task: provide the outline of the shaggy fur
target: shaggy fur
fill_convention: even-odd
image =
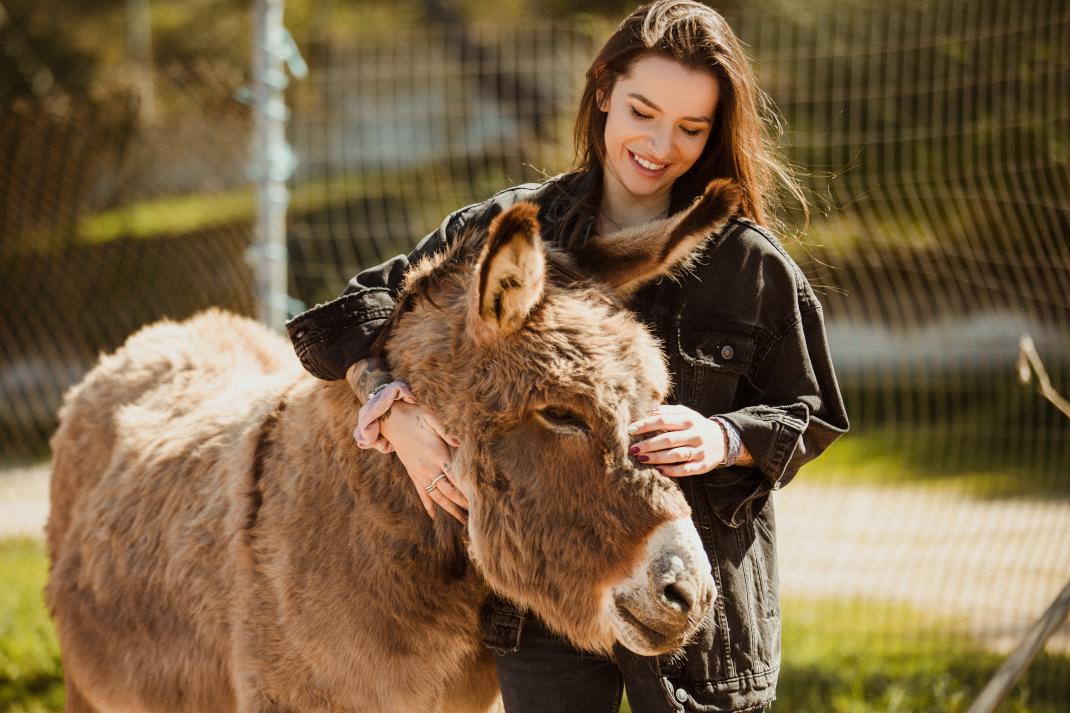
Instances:
[[[493,666],[478,636],[478,611],[490,588],[532,610],[579,646],[605,652],[615,640],[603,610],[607,588],[633,572],[651,532],[666,521],[688,516],[687,505],[672,482],[628,459],[626,424],[666,394],[668,377],[655,341],[598,286],[553,278],[577,267],[542,245],[531,207],[520,206],[498,220],[487,236],[472,234],[411,272],[384,347],[394,372],[463,440],[452,464],[471,503],[468,532],[443,513],[430,521],[397,458],[356,448],[350,433],[358,406],[345,381],[320,382],[302,371],[288,343],[251,321],[212,309],[183,323],[160,322],[135,334],[67,393],[53,447],[52,507],[47,533],[52,566],[46,595],[63,653],[68,710],[177,713],[316,711],[487,711],[498,696]],[[687,243],[698,246],[735,205],[720,204],[704,216],[692,215]],[[658,248],[668,223],[649,226],[647,249],[680,261],[679,250]],[[659,261],[649,275],[673,269]]]

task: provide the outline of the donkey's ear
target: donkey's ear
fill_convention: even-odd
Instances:
[[[575,255],[583,272],[608,285],[621,296],[626,298],[646,283],[685,265],[694,252],[713,234],[720,231],[737,210],[742,198],[742,191],[736,183],[729,179],[715,179],[708,184],[704,192],[688,209],[668,218],[606,235],[593,236]]]
[[[537,219],[537,206],[522,201],[496,217],[491,224],[478,266],[477,300],[479,320],[495,333],[502,335],[510,334],[523,325],[531,310],[543,296],[546,262]]]

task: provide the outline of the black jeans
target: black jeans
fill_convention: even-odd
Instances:
[[[633,713],[675,713],[683,709],[669,698],[657,673],[652,659],[626,655],[622,650],[614,659],[581,651],[548,630],[536,616],[528,614],[523,625],[518,650],[495,654],[495,661],[506,713],[617,713],[620,707],[623,688],[627,686],[629,701]]]

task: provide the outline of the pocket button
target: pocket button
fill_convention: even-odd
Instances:
[[[734,355],[734,350],[731,345],[726,345],[721,348],[721,355],[723,359],[727,360],[731,360]]]

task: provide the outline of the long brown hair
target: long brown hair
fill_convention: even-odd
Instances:
[[[640,56],[653,53],[672,58],[690,69],[711,72],[720,86],[712,129],[702,154],[692,167],[673,184],[671,209],[678,210],[689,203],[713,178],[732,178],[743,188],[741,211],[744,216],[775,229],[782,227],[774,212],[779,190],[784,190],[800,202],[804,215],[808,217],[808,204],[791,168],[776,148],[776,132],[782,124],[770,100],[757,86],[752,67],[739,42],[721,14],[694,0],[659,0],[639,7],[624,19],[605,44],[588,70],[574,129],[575,160],[573,170],[563,177],[574,198],[561,223],[565,245],[572,245],[578,239],[586,219],[598,210],[602,197],[605,154],[604,134],[607,115],[598,108],[598,96],[608,96],[618,78],[626,74]]]

